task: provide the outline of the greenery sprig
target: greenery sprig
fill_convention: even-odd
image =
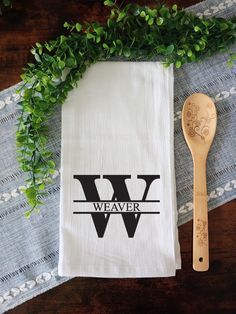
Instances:
[[[236,61],[236,52],[232,52],[231,51],[230,56],[227,62],[228,66],[231,67],[233,66],[235,61]]]
[[[161,57],[165,66],[172,64],[179,68],[186,63],[199,61],[206,55],[210,56],[217,51],[223,52],[236,41],[235,18],[227,19],[214,17],[207,19],[198,17],[193,14],[183,10],[179,10],[175,4],[170,9],[164,5],[158,5],[154,8],[144,7],[133,3],[120,8],[112,0],[107,0],[104,4],[111,7],[111,11],[104,26],[97,22],[91,23],[64,23],[67,33],[43,44],[37,43],[31,51],[35,59],[36,63],[29,63],[22,76],[24,83],[20,91],[23,95],[19,105],[21,113],[16,134],[18,158],[21,169],[28,173],[27,186],[25,193],[31,208],[25,213],[27,217],[42,204],[42,197],[48,183],[52,181],[51,176],[55,170],[55,165],[52,154],[47,148],[47,121],[54,111],[56,106],[63,104],[68,94],[82,77],[87,68],[95,62],[115,58],[130,60],[155,60],[157,56]]]

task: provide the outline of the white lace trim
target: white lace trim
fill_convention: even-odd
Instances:
[[[234,189],[236,189],[236,180],[231,180],[230,182],[226,183],[224,187],[219,187],[212,191],[210,193],[208,196],[208,201],[212,199],[214,199],[222,196],[224,193],[232,191]],[[191,202],[189,202],[179,208],[178,211],[181,214],[187,213],[193,210],[193,203]]]
[[[215,14],[232,6],[236,3],[236,0],[225,0],[218,4],[219,5],[212,6],[208,9],[201,13],[197,13],[196,15],[201,18],[202,17],[207,17]]]
[[[22,194],[23,194],[24,190],[29,186],[25,185],[22,185],[12,190],[12,191],[0,194],[0,204],[6,202],[7,202],[13,198],[15,198]],[[54,179],[59,176],[60,171],[59,170],[55,170],[55,173],[50,176]]]
[[[17,287],[14,287],[12,288],[8,291],[1,295],[0,296],[0,304],[3,304],[4,302],[12,299],[18,295],[29,290],[33,289],[35,286],[43,284],[48,281],[52,279],[54,277],[58,275],[58,271],[56,266],[51,272],[44,272],[39,275],[33,279],[29,280],[26,282]]]
[[[232,87],[231,87],[229,91],[223,91],[219,93],[213,97],[210,98],[212,99],[214,103],[216,103],[231,96],[232,95],[236,94],[236,87],[234,86]],[[182,112],[180,111],[178,111],[174,113],[174,121],[176,121],[180,119],[181,119]]]

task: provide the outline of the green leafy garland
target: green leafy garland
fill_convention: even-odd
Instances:
[[[54,111],[56,106],[63,104],[68,94],[77,84],[88,67],[98,61],[114,58],[129,60],[154,60],[158,55],[162,57],[165,66],[173,64],[179,69],[184,63],[200,61],[206,55],[210,56],[217,51],[223,51],[236,41],[235,25],[236,19],[227,19],[213,17],[208,19],[200,18],[188,12],[178,9],[176,4],[169,8],[164,5],[159,5],[155,8],[143,7],[133,3],[121,8],[117,7],[112,0],[107,0],[103,4],[113,7],[105,25],[97,23],[71,24],[65,22],[64,27],[68,30],[68,35],[62,35],[55,39],[43,44],[37,43],[31,51],[35,58],[35,63],[29,63],[22,76],[24,83],[20,91],[23,95],[19,105],[21,113],[18,122],[18,129],[16,133],[18,158],[21,169],[29,174],[25,194],[32,209],[25,213],[27,217],[42,204],[42,197],[45,192],[46,185],[52,181],[51,176],[55,170],[55,165],[52,154],[46,147],[47,141],[47,121]]]

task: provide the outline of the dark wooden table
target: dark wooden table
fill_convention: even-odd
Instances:
[[[178,271],[175,278],[151,279],[110,279],[76,278],[25,303],[10,311],[11,314],[63,313],[67,314],[86,313],[166,313],[205,313],[209,314],[224,313],[236,313],[236,200],[216,209],[209,214],[210,252],[210,271],[202,273],[192,271],[192,222],[187,223],[179,228],[182,260],[182,270]],[[103,21],[107,12],[99,1],[45,0],[41,1],[33,0],[29,1],[15,0],[13,9],[4,11],[4,15],[0,17],[0,90],[12,85],[20,80],[19,76],[24,66],[31,58],[29,51],[36,41],[42,42],[55,37],[63,31],[63,21],[89,20],[98,20]],[[198,2],[197,0],[168,1],[169,5],[174,2],[183,7]],[[154,1],[138,1],[139,3],[152,4]]]

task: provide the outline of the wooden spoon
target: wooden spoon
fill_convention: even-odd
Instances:
[[[207,95],[200,93],[195,93],[187,98],[184,104],[182,112],[182,125],[184,136],[192,155],[194,167],[193,210],[193,269],[196,271],[207,271],[209,268],[209,251],[208,228],[208,207],[207,203],[208,199],[207,195],[206,176],[206,164],[207,156],[215,134],[217,121],[217,115],[215,106],[212,100]]]

